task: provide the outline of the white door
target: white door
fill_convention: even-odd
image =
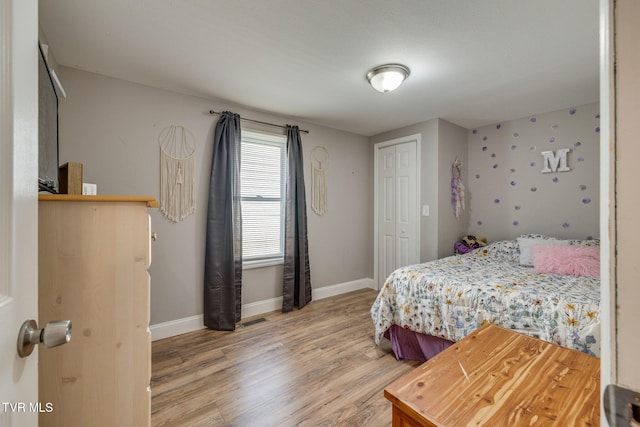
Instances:
[[[603,328],[603,346],[608,346],[607,351],[601,362],[603,386],[613,384],[603,396],[605,408],[610,407],[620,418],[611,422],[612,426],[628,426],[631,418],[634,422],[630,425],[640,425],[640,372],[638,361],[640,350],[640,256],[638,252],[637,237],[640,232],[638,212],[640,208],[640,191],[638,187],[638,161],[640,154],[640,144],[638,138],[640,134],[640,102],[640,52],[637,45],[640,40],[640,2],[634,0],[601,0],[601,19],[604,51],[601,57],[601,69],[606,78],[601,80],[601,97],[605,103],[601,116],[608,118],[603,139],[603,152],[614,148],[610,155],[608,179],[611,183],[606,211],[610,219],[605,231],[609,233],[612,248],[609,252],[609,268],[605,273],[609,279],[609,285],[603,292],[603,306],[602,315],[607,323]]]
[[[37,350],[28,358],[19,358],[16,349],[18,331],[23,321],[37,318],[37,139],[38,135],[37,62],[37,0],[0,0],[0,77],[0,136],[0,326],[0,421],[0,425],[10,427],[36,426],[38,421],[37,388]]]
[[[378,214],[379,219],[378,238],[378,245],[379,249],[378,256],[378,278],[382,283],[394,268],[396,264],[395,256],[396,240],[396,191],[395,176],[396,146],[390,146],[379,150],[379,169]]]
[[[419,223],[418,208],[419,204],[418,189],[418,169],[417,142],[415,137],[410,137],[376,144],[375,150],[376,156],[376,192],[375,196],[376,214],[376,254],[377,265],[376,278],[379,289],[391,272],[402,266],[419,262]]]

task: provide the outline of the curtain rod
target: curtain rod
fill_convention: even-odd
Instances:
[[[287,127],[285,126],[256,120],[240,117],[241,120],[247,121],[260,124],[266,125],[283,128],[283,129]],[[209,114],[213,115],[216,114],[220,115],[221,113],[213,110],[209,110]],[[308,130],[299,129],[300,132],[304,133],[309,134]]]

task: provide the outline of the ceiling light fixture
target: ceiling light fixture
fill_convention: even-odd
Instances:
[[[380,92],[389,92],[398,88],[405,79],[409,76],[410,72],[408,67],[398,64],[386,64],[374,68],[366,76],[368,81],[374,89]]]

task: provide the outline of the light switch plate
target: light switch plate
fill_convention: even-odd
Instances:
[[[422,208],[422,216],[426,216],[425,217],[429,216],[429,205],[423,205]]]

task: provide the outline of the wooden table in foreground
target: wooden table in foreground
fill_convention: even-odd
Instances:
[[[393,403],[393,427],[426,426],[592,426],[600,426],[600,359],[511,331],[494,325],[485,325],[385,388],[384,396]]]

